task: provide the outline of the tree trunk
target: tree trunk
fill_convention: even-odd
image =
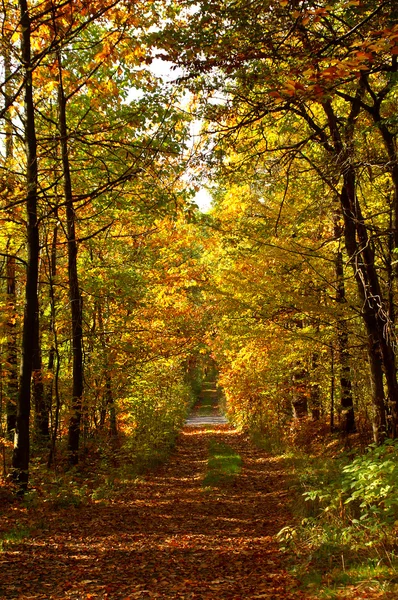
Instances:
[[[112,385],[112,381],[108,370],[106,377],[106,398],[107,404],[109,411],[109,433],[112,438],[116,438],[118,435],[116,414],[115,405],[113,396]]]
[[[340,369],[340,386],[341,428],[344,433],[349,434],[356,431],[355,419],[353,401],[351,377],[350,359],[348,347],[348,334],[346,320],[339,318],[337,325],[338,356]],[[335,269],[336,277],[336,301],[340,304],[345,304],[345,298],[344,270],[342,253],[339,248],[336,257]]]
[[[384,370],[388,393],[388,398],[392,406],[391,435],[396,438],[398,419],[398,389],[395,360],[392,344],[394,337],[393,325],[389,318],[388,308],[383,297],[379,278],[375,265],[375,259],[373,245],[369,237],[360,206],[356,194],[356,174],[352,159],[352,138],[355,122],[358,116],[364,91],[363,83],[360,81],[356,96],[352,103],[351,111],[347,119],[344,131],[345,136],[343,140],[340,134],[338,123],[330,101],[326,101],[323,105],[327,117],[336,157],[340,165],[343,178],[343,184],[340,195],[340,201],[344,222],[345,245],[349,261],[352,267],[357,285],[358,293],[362,308],[361,313],[368,337],[369,353],[376,352],[380,354],[381,359],[380,364],[376,359],[371,363],[380,370],[377,379],[381,378]],[[373,395],[372,400],[377,422],[382,422],[379,398]]]
[[[52,425],[50,449],[47,465],[48,469],[52,465],[55,455],[61,405],[61,401],[59,391],[59,383],[60,361],[58,346],[58,340],[56,326],[56,310],[55,285],[54,281],[57,273],[57,251],[58,225],[56,224],[53,230],[53,237],[51,249],[50,264],[49,292],[51,313],[50,328],[53,338],[52,346],[50,351],[48,367],[50,373],[54,373],[54,384],[51,379],[46,391],[46,406],[51,414],[53,392],[55,392],[55,411],[51,418]],[[55,219],[58,220],[58,216],[55,212]]]
[[[37,313],[34,336],[35,338],[36,346],[33,359],[33,371],[32,392],[34,408],[35,412],[34,427],[35,436],[37,440],[45,440],[49,435],[48,411],[46,410],[44,389],[42,373],[42,357],[39,326],[39,313]]]
[[[27,194],[26,198],[27,220],[27,256],[26,279],[26,295],[23,324],[21,368],[20,383],[17,402],[17,413],[13,457],[13,479],[22,494],[27,488],[29,476],[29,455],[30,447],[29,430],[31,391],[31,380],[33,364],[33,357],[36,346],[36,342],[32,334],[35,330],[35,326],[38,310],[38,295],[39,237],[37,211],[37,192],[38,188],[37,173],[37,147],[32,82],[31,47],[31,26],[28,8],[26,0],[19,0],[21,19],[21,49],[25,80],[25,136],[27,164],[26,169]]]
[[[395,358],[391,344],[391,325],[382,295],[379,281],[374,262],[374,254],[355,195],[355,174],[351,171],[346,174],[341,196],[344,213],[346,246],[350,261],[353,267],[360,299],[362,303],[362,315],[368,337],[369,356],[376,353],[380,360],[376,356],[370,359],[372,381],[380,382],[383,378],[383,369],[385,375],[389,399],[394,407],[398,406],[398,390],[396,374]],[[380,401],[380,396],[377,391],[379,387],[379,383],[373,386],[373,394],[372,399],[375,415],[375,422],[380,424],[386,421],[383,415],[385,410]],[[393,412],[391,436],[396,437],[397,415]]]
[[[374,410],[373,419],[373,435],[375,443],[382,443],[386,436],[387,426],[385,404],[385,398],[383,380],[382,363],[379,350],[376,343],[375,347],[371,347],[371,342],[368,349],[368,355],[370,371],[370,375],[373,403]]]
[[[310,406],[311,416],[314,421],[319,420],[321,415],[321,389],[319,383],[313,382],[310,386]],[[315,352],[312,357],[312,377],[316,376],[316,371],[318,366],[319,360],[319,355]]]
[[[7,284],[7,316],[6,325],[7,347],[7,382],[6,386],[7,402],[6,408],[7,422],[7,434],[10,439],[15,435],[17,407],[18,387],[17,343],[16,322],[16,292],[15,269],[15,258],[11,256],[7,258],[6,266]]]
[[[110,372],[109,363],[108,350],[106,346],[105,334],[102,311],[101,300],[99,300],[97,304],[98,323],[100,330],[100,335],[103,352],[104,367],[105,375],[105,405],[109,412],[109,430],[111,437],[116,438],[118,434],[115,405],[113,396],[112,385],[112,380]]]
[[[335,402],[335,379],[334,356],[334,351],[331,347],[331,362],[330,389],[330,430],[332,434],[335,430],[334,406]]]
[[[84,386],[83,381],[83,359],[82,338],[83,334],[82,321],[82,300],[80,291],[77,264],[77,256],[78,252],[75,227],[75,210],[74,210],[68,146],[68,135],[66,115],[66,99],[63,86],[62,65],[60,51],[57,54],[59,73],[58,100],[59,120],[59,127],[62,159],[67,228],[69,295],[71,310],[72,334],[73,379],[72,390],[72,414],[69,421],[68,438],[68,445],[69,461],[71,465],[77,464],[80,438],[82,411],[82,402]]]
[[[393,186],[393,199],[392,203],[393,211],[393,220],[392,235],[394,242],[394,247],[398,249],[398,158],[396,134],[389,131],[388,127],[381,118],[378,106],[375,115],[375,121],[380,129],[389,159],[388,166],[390,173]],[[388,369],[386,376],[389,398],[391,405],[391,415],[392,419],[391,428],[393,437],[396,437],[398,433],[398,393],[397,386],[396,371],[393,373]],[[389,365],[393,361],[395,369],[395,356],[391,346],[383,351],[383,364],[384,362],[384,355],[387,354]],[[398,277],[398,265],[397,261],[393,270],[389,264],[390,273],[391,289],[393,284],[393,279]],[[394,320],[394,303],[390,302],[389,318]],[[395,396],[393,392],[395,389]]]
[[[292,406],[294,419],[301,419],[308,416],[308,374],[306,369],[301,365],[299,364],[295,366],[292,379],[293,381],[293,385]]]
[[[17,337],[16,324],[17,317],[16,310],[16,263],[14,255],[10,254],[6,258],[7,297],[6,298],[6,324],[5,324],[7,343],[7,356],[6,360],[7,366],[6,391],[7,401],[6,407],[7,423],[6,429],[8,438],[11,439],[14,437],[16,424],[16,411],[18,391]],[[9,40],[6,39],[4,46],[4,72],[6,84],[5,85],[5,101],[7,106],[11,103],[12,92],[10,80],[11,72],[10,49],[8,44]],[[11,116],[7,113],[5,127],[5,162],[6,169],[13,157],[13,129]],[[9,173],[7,179],[7,188],[11,193],[13,187],[14,179],[13,175]]]
[[[51,245],[51,252],[48,258],[49,262],[49,287],[50,315],[49,331],[52,338],[52,343],[49,353],[47,369],[50,375],[50,379],[44,390],[44,403],[45,419],[47,424],[48,432],[47,437],[49,437],[50,433],[49,425],[52,403],[54,385],[53,383],[53,379],[55,368],[55,361],[57,353],[57,343],[55,325],[55,299],[54,282],[57,272],[57,251],[58,225],[55,223],[53,230],[53,235]],[[58,219],[57,212],[54,217]]]

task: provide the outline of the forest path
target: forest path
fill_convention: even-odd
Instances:
[[[218,425],[227,423],[228,422],[225,416],[221,414],[219,402],[219,393],[217,389],[216,381],[211,379],[203,381],[198,401],[193,408],[186,421],[186,426]]]
[[[296,583],[284,570],[275,535],[291,518],[286,508],[288,485],[280,460],[250,446],[246,439],[227,424],[211,427],[187,427],[182,431],[173,454],[168,463],[135,482],[109,500],[98,501],[76,508],[70,507],[57,510],[43,507],[36,515],[37,523],[26,540],[5,549],[0,555],[0,599],[40,600],[165,598],[172,599],[296,599],[307,597],[296,588]],[[202,484],[207,466],[208,446],[212,439],[232,446],[242,457],[242,471],[228,487],[207,489]]]

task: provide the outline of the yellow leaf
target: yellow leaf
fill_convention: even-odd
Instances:
[[[58,81],[51,81],[47,83],[46,82],[45,88],[46,92],[50,92],[57,88],[58,86]]]

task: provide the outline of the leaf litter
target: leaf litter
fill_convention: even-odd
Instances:
[[[26,600],[121,600],[167,598],[194,600],[224,599],[239,600],[261,598],[272,600],[305,600],[311,596],[299,589],[299,583],[287,571],[275,535],[292,520],[286,502],[288,483],[281,460],[252,447],[244,436],[227,425],[185,427],[180,435],[174,452],[167,463],[133,482],[111,498],[79,506],[54,509],[48,504],[41,504],[38,510],[10,507],[4,515],[8,528],[21,521],[30,528],[30,535],[6,547],[0,554],[0,598]],[[233,448],[242,458],[242,470],[229,485],[208,489],[201,485],[205,476],[209,442],[214,439]]]

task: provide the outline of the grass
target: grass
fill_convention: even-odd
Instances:
[[[398,549],[396,538],[398,527],[396,512],[396,462],[389,458],[395,456],[395,447],[387,445],[371,449],[364,455],[348,456],[344,451],[334,456],[310,456],[298,451],[285,457],[285,462],[292,474],[292,510],[295,515],[296,524],[281,531],[278,535],[282,548],[290,554],[293,573],[301,582],[303,588],[316,592],[317,597],[331,600],[358,589],[364,590],[369,589],[388,594],[386,598],[398,597]]]
[[[5,551],[7,547],[13,544],[21,542],[25,538],[29,537],[31,531],[26,527],[21,525],[17,525],[7,532],[3,533],[0,537],[0,552]]]
[[[218,442],[215,440],[210,440],[209,449],[209,456],[207,466],[207,471],[202,483],[203,487],[207,488],[228,486],[232,484],[236,477],[241,471],[242,460],[239,454],[230,446],[226,444]]]
[[[354,598],[357,590],[372,590],[381,593],[397,594],[398,590],[398,580],[393,568],[382,564],[374,564],[354,563],[348,568],[344,568],[343,564],[330,570],[320,569],[320,564],[317,569],[311,569],[304,573],[297,571],[294,573],[300,580],[303,588],[314,591],[320,599],[329,600],[334,600],[341,597],[343,592],[347,598],[347,592],[351,590]],[[388,598],[397,597],[389,595]]]

